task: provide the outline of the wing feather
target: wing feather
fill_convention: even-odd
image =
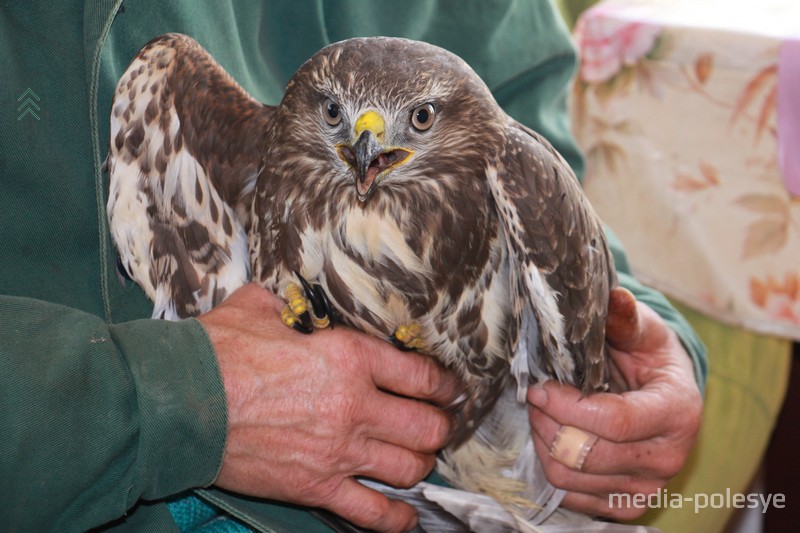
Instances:
[[[198,43],[184,35],[166,34],[150,42],[138,53],[118,83],[112,105],[109,156],[106,164],[111,177],[107,208],[110,228],[123,267],[155,303],[153,317],[175,319],[204,313],[250,278],[247,236],[254,185],[261,168],[266,136],[275,108],[261,104],[248,95]]]
[[[578,385],[585,392],[604,389],[607,379],[605,344],[605,326],[609,291],[616,283],[616,274],[601,222],[586,198],[568,164],[542,136],[512,120],[508,126],[505,150],[497,158],[496,165],[488,171],[489,182],[508,242],[515,301],[513,307],[518,338],[512,339],[514,349],[525,348],[515,354],[514,370],[520,374],[529,373],[534,380],[553,378]],[[521,374],[518,393],[523,395],[528,381]],[[519,356],[530,358],[526,365],[518,361]]]

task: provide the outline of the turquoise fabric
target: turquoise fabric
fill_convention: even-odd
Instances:
[[[182,533],[249,533],[251,529],[220,511],[216,506],[212,506],[196,496],[191,495],[168,502],[167,506],[171,515],[177,526]]]

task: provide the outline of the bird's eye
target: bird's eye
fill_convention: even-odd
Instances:
[[[427,103],[418,107],[412,112],[411,121],[414,128],[420,131],[428,130],[433,124],[435,113],[435,109],[433,104]]]
[[[339,105],[329,98],[324,101],[322,111],[323,117],[328,124],[332,126],[336,126],[341,122],[342,118],[340,109]]]

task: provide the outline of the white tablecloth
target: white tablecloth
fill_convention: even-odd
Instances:
[[[587,155],[586,190],[602,218],[617,231],[627,248],[637,276],[673,297],[720,320],[761,332],[800,340],[800,197],[800,93],[800,0],[727,1],[719,0],[608,0],[585,12],[575,29],[582,62],[572,100],[573,128]]]

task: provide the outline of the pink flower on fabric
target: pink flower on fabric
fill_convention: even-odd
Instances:
[[[661,31],[660,27],[649,24],[630,22],[600,16],[584,17],[579,20],[575,33],[581,57],[580,78],[587,83],[603,83],[613,78],[623,67],[632,66],[652,50]]]
[[[765,310],[769,316],[777,319],[800,324],[800,276],[797,272],[786,275],[782,282],[771,275],[764,279],[751,278],[750,283],[751,298],[754,303]]]

